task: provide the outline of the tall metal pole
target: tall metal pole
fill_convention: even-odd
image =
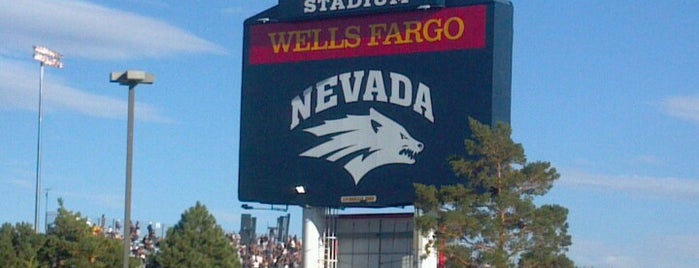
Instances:
[[[40,65],[40,77],[39,92],[38,115],[38,120],[37,143],[37,156],[36,167],[35,202],[34,225],[34,230],[37,234],[39,231],[39,221],[40,201],[41,179],[41,134],[42,112],[42,92],[43,88],[44,68],[44,64],[43,61]]]
[[[112,72],[110,75],[110,82],[118,82],[119,84],[129,86],[128,114],[127,133],[127,148],[126,175],[125,198],[124,221],[123,250],[123,267],[128,268],[129,264],[131,237],[131,199],[132,177],[132,163],[133,159],[132,155],[133,147],[134,111],[135,87],[139,84],[153,84],[155,79],[154,75],[142,71],[130,70],[125,72]]]
[[[128,116],[127,135],[127,148],[126,171],[125,208],[123,246],[123,268],[129,268],[129,262],[131,238],[130,234],[131,230],[131,199],[132,177],[132,153],[133,143],[134,111],[135,88],[136,84],[129,84]]]
[[[50,189],[51,188],[45,188],[45,216],[44,229],[44,233],[47,233],[48,229],[48,196]]]
[[[40,207],[41,173],[41,134],[42,112],[42,97],[44,74],[44,66],[46,65],[58,68],[64,68],[61,59],[62,55],[45,47],[38,46],[34,46],[34,60],[40,61],[40,74],[39,97],[37,143],[37,153],[36,176],[36,182],[34,224],[34,231],[38,233],[39,231],[39,225],[40,219],[39,215]]]

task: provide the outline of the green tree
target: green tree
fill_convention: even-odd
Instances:
[[[160,253],[156,255],[155,262],[155,266],[164,267],[241,267],[238,258],[236,248],[225,238],[225,234],[223,230],[216,222],[214,216],[209,213],[205,206],[197,202],[195,206],[187,210],[183,213],[179,222],[167,231],[167,235],[160,245]]]
[[[546,194],[560,174],[547,162],[527,162],[522,145],[511,141],[511,127],[501,123],[491,127],[469,119],[472,136],[465,141],[466,157],[453,157],[449,161],[456,175],[464,180],[459,184],[439,188],[416,184],[417,199],[415,205],[424,214],[416,219],[416,226],[425,234],[433,233],[435,239],[428,246],[446,255],[449,267],[481,267],[487,265],[494,267],[573,267],[573,263],[564,255],[571,243],[567,230],[567,209],[556,205],[535,206],[534,197]]]
[[[55,220],[55,227],[47,233],[45,243],[38,253],[43,264],[50,267],[118,267],[122,266],[121,253],[121,241],[107,238],[101,235],[97,235],[93,234],[92,227],[88,225],[84,218],[80,214],[69,211],[65,208],[61,199],[58,200],[59,205],[58,214]]]
[[[20,223],[13,225],[9,223],[4,223],[0,228],[0,267],[39,267],[37,252],[44,242],[44,237],[41,235],[35,232],[31,224],[25,223]]]
[[[533,268],[546,268],[569,267],[574,267],[573,262],[564,255],[564,250],[560,250],[572,244],[570,236],[566,234],[568,225],[566,222],[568,212],[566,208],[556,205],[544,205],[536,210],[532,226],[530,228],[534,234],[532,237],[533,242],[533,246],[522,255],[519,264],[520,267]]]

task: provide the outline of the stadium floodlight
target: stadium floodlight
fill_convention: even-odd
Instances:
[[[38,114],[37,143],[36,179],[35,207],[34,231],[38,233],[39,229],[40,192],[41,188],[41,133],[42,111],[42,97],[44,74],[44,65],[59,68],[64,68],[61,59],[62,55],[45,47],[38,46],[34,46],[34,54],[33,59],[40,62],[40,76],[39,91]]]
[[[121,85],[125,85],[129,86],[128,112],[127,135],[127,149],[126,170],[124,224],[123,249],[123,268],[129,268],[130,245],[131,205],[132,166],[132,161],[134,115],[134,110],[135,88],[138,84],[153,84],[155,80],[154,75],[143,71],[129,70],[124,72],[112,72],[110,75],[110,82],[117,82]]]
[[[43,65],[59,68],[59,69],[64,67],[61,61],[62,55],[45,47],[38,46],[34,46],[34,60],[38,61]]]
[[[62,56],[61,54],[51,50],[45,47],[39,46],[34,46],[34,49],[35,53],[45,55],[49,57],[55,58],[59,58],[59,60]]]

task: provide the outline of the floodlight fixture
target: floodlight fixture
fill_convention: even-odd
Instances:
[[[61,61],[62,55],[45,47],[39,46],[34,46],[34,60],[38,61],[43,65],[59,68],[59,69],[64,67]]]
[[[121,85],[126,85],[147,84],[153,84],[155,80],[155,76],[151,74],[144,71],[132,70],[121,72],[112,72],[110,75],[110,82],[117,82]]]
[[[305,194],[306,192],[306,190],[304,186],[303,185],[299,185],[295,187],[295,192],[298,194]]]
[[[34,46],[34,49],[35,53],[44,55],[55,58],[60,58],[63,56],[59,53],[42,46]]]

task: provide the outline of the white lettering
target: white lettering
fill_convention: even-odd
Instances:
[[[363,71],[356,71],[352,73],[344,73],[339,75],[342,86],[345,102],[349,103],[358,101],[362,79],[363,79],[364,73]],[[354,76],[354,84],[350,84],[350,78]]]
[[[347,9],[355,9],[361,6],[362,2],[362,0],[348,0],[348,2],[346,6]]]
[[[322,12],[327,11],[327,5],[326,7],[327,2],[331,1],[329,0],[318,0],[318,4],[319,2],[320,4],[321,5],[319,10]]]
[[[387,102],[386,90],[385,89],[383,77],[381,71],[371,70],[369,72],[367,84],[365,92],[363,99],[365,101],[376,101]]]
[[[409,0],[340,0],[304,0],[304,5],[303,12],[307,14],[310,13],[349,10],[361,8],[383,7],[385,6],[402,5],[409,4]]]
[[[316,12],[316,9],[315,0],[305,0],[304,3],[304,7],[303,12],[306,13],[312,13]]]
[[[333,0],[333,2],[330,8],[330,10],[334,11],[337,10],[344,10],[345,8],[345,6],[342,0]]]
[[[337,86],[338,80],[336,75],[331,77],[317,83],[316,87],[317,97],[317,101],[315,111],[317,114],[329,108],[333,107],[337,105],[337,97],[333,93],[333,88]]]
[[[412,84],[409,78],[401,74],[395,73],[390,73],[391,81],[391,91],[390,102],[401,106],[408,107],[412,102]],[[403,92],[401,97],[401,87]]]
[[[290,128],[291,129],[295,128],[299,124],[302,119],[304,120],[309,118],[311,114],[311,99],[312,87],[308,87],[303,93],[304,100],[302,101],[298,95],[291,101],[292,111],[292,120]],[[300,115],[302,118],[299,118]]]
[[[314,114],[318,114],[339,105],[342,99],[347,104],[360,101],[367,102],[380,102],[389,103],[403,107],[412,107],[413,111],[421,115],[434,124],[434,118],[430,88],[422,83],[418,83],[417,89],[412,86],[416,84],[403,74],[376,70],[359,71],[348,72],[326,78],[318,82],[313,86],[306,88],[301,95],[293,98],[291,102],[291,120],[290,129],[294,129],[304,120],[308,119]],[[385,85],[390,82],[390,94],[389,96]],[[342,94],[341,98],[337,94]]]
[[[418,113],[423,115],[425,118],[434,123],[434,116],[432,110],[432,103],[429,86],[428,87],[422,83],[419,83],[417,94],[415,98],[415,103],[413,107],[414,111]]]

